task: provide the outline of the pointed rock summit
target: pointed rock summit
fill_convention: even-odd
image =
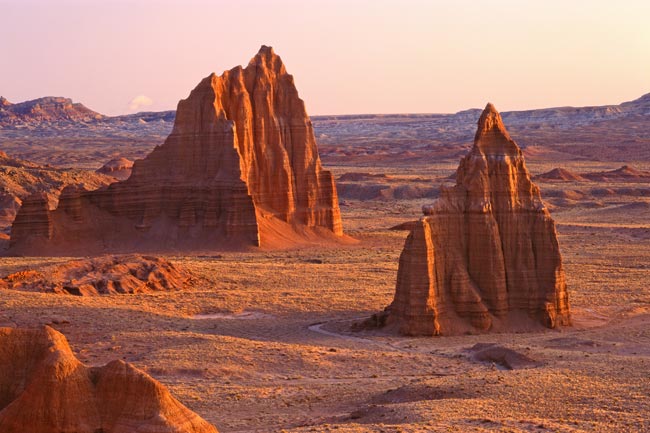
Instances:
[[[489,103],[480,117],[473,148],[461,161],[456,176],[456,186],[442,188],[441,197],[434,204],[423,209],[425,216],[413,226],[400,258],[395,298],[381,321],[408,335],[449,335],[477,332],[533,329],[541,325],[552,328],[570,324],[568,296],[554,222],[542,201],[538,187],[532,182],[521,151],[506,130],[499,114]]]
[[[337,194],[332,174],[322,168],[311,123],[291,77],[287,72],[282,61],[270,47],[263,46],[246,68],[236,67],[219,76],[212,74],[202,80],[186,99],[179,102],[173,130],[163,145],[156,147],[145,159],[136,161],[128,179],[95,191],[68,191],[62,195],[58,208],[52,212],[50,229],[39,226],[38,234],[32,237],[28,229],[29,221],[43,222],[48,220],[44,215],[34,215],[34,205],[17,215],[10,245],[18,252],[44,254],[45,250],[61,251],[71,247],[98,248],[104,250],[149,248],[158,250],[208,248],[225,244],[236,246],[283,246],[306,239],[336,238],[343,235]]]
[[[176,400],[162,384],[131,365],[120,360],[113,361],[102,367],[87,367],[75,357],[65,337],[52,328],[46,327],[40,329],[24,329],[0,328],[0,430],[4,433],[99,433],[151,432],[164,433],[217,433],[217,429]]]
[[[514,141],[512,140],[503,123],[501,116],[492,103],[488,103],[481,115],[478,122],[478,126],[474,141],[474,150],[481,152],[486,155],[501,155],[516,156],[521,155],[521,151]]]

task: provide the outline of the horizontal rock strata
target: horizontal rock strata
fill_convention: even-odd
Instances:
[[[293,81],[280,59],[271,48],[263,46],[245,69],[239,66],[218,76],[213,74],[202,80],[186,99],[179,102],[173,130],[163,145],[155,148],[145,159],[136,161],[128,179],[94,191],[68,188],[62,192],[58,208],[48,217],[35,211],[36,205],[19,211],[11,238],[11,249],[19,253],[42,254],[46,251],[62,252],[74,248],[113,250],[147,248],[161,250],[208,248],[224,244],[236,246],[282,246],[306,232],[335,237],[343,235],[335,185],[331,173],[322,169],[311,124]],[[51,221],[32,235],[29,228],[32,222]]]

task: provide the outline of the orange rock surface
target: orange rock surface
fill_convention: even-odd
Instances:
[[[105,174],[113,177],[119,180],[123,180],[127,179],[131,174],[133,166],[133,161],[122,157],[111,160],[98,169],[97,173]]]
[[[46,217],[33,215],[34,207],[18,212],[10,244],[15,252],[34,254],[54,253],[73,248],[111,250],[148,248],[157,250],[207,248],[223,244],[261,246],[283,246],[300,236],[342,236],[342,229],[335,185],[331,173],[322,169],[311,122],[295,87],[293,77],[287,73],[281,60],[270,47],[263,46],[246,68],[236,67],[219,76],[212,74],[201,81],[188,98],[179,102],[173,131],[163,145],[156,147],[145,159],[136,161],[129,179],[95,191],[70,190],[62,194],[58,208],[51,212],[51,229],[42,228],[34,235],[21,227],[30,227],[28,219],[42,221]]]
[[[163,385],[143,372],[123,361],[116,360],[102,367],[87,367],[77,360],[63,335],[50,327],[39,329],[0,328],[0,430],[4,433],[59,433],[63,432],[86,433],[116,433],[139,432],[174,433],[217,433],[216,429],[174,398]]]
[[[411,335],[447,335],[495,330],[532,329],[541,324],[549,328],[570,324],[568,296],[554,222],[542,201],[538,187],[532,183],[521,150],[508,134],[496,109],[489,103],[480,117],[472,151],[462,159],[456,175],[456,186],[442,188],[441,196],[434,204],[423,209],[425,215],[412,229],[400,258],[395,298],[388,310],[387,324],[398,328],[401,333]]]
[[[0,288],[16,290],[46,292],[84,296],[91,296],[103,294],[123,294],[146,293],[158,291],[172,291],[181,290],[192,281],[192,277],[189,273],[175,266],[170,262],[161,258],[149,256],[128,255],[124,256],[102,256],[89,259],[74,260],[60,264],[47,266],[36,270],[24,270],[10,274],[0,280]]]

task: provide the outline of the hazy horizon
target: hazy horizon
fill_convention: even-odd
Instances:
[[[482,108],[490,100],[502,111],[564,106],[610,105],[632,100],[650,92],[650,55],[650,27],[646,26],[650,5],[640,1],[623,1],[616,5],[602,1],[546,2],[542,4],[504,0],[481,2],[463,0],[456,2],[408,1],[397,4],[385,1],[241,1],[234,4],[217,1],[88,1],[0,0],[0,13],[4,18],[0,37],[11,42],[0,47],[4,65],[0,72],[0,94],[13,103],[45,96],[65,96],[103,114],[115,115],[141,111],[173,110],[205,76],[246,64],[262,44],[273,46],[294,78],[310,115],[420,113],[451,113],[471,108]]]

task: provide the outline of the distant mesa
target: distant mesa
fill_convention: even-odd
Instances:
[[[587,180],[582,176],[565,169],[561,168],[554,168],[554,169],[536,176],[533,178],[537,180],[550,181],[569,181],[582,182]]]
[[[136,161],[128,179],[95,191],[67,188],[62,192],[58,207],[48,212],[39,197],[32,198],[19,212],[12,228],[11,245],[12,252],[30,254],[67,254],[71,251],[160,250],[187,250],[246,246],[283,247],[306,241],[343,240],[343,235],[337,194],[332,174],[322,168],[311,123],[293,80],[272,48],[263,46],[246,68],[236,67],[218,76],[212,74],[201,81],[188,98],[179,102],[173,130],[163,145],[156,147],[145,159]]]
[[[111,160],[98,169],[97,172],[103,174],[111,176],[119,180],[126,180],[131,175],[134,162],[126,158],[120,157]]]
[[[6,289],[87,296],[118,294],[131,294],[182,290],[190,284],[192,277],[187,271],[177,267],[166,259],[149,256],[128,255],[124,256],[102,256],[89,259],[74,260],[60,264],[42,267],[37,270],[29,269],[10,274],[0,280],[0,289]]]
[[[521,150],[508,134],[496,109],[489,103],[480,117],[472,151],[460,161],[455,186],[442,187],[440,199],[423,209],[425,215],[412,228],[400,257],[395,297],[384,313],[375,316],[370,322],[391,327],[406,335],[453,335],[492,331],[525,330],[546,327],[552,328],[570,324],[569,300],[554,222],[542,201],[538,187],[532,183]]]
[[[90,109],[79,103],[73,103],[71,99],[60,97],[45,97],[19,103],[12,104],[4,98],[0,96],[0,125],[8,125],[24,123],[31,124],[36,124],[46,122],[88,122],[102,119],[104,116]]]
[[[64,336],[50,327],[37,329],[0,328],[0,430],[4,433],[99,433],[151,432],[162,433],[217,433],[217,429],[176,400],[162,384],[133,366],[120,360],[115,360],[102,367],[87,367],[76,358]]]

